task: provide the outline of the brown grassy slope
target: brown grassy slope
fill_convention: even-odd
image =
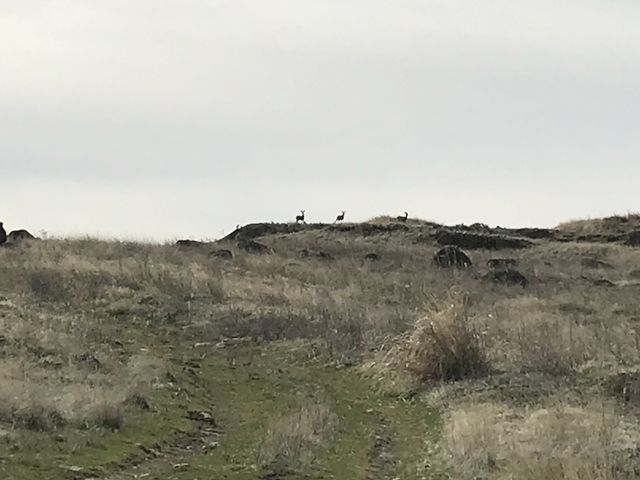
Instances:
[[[12,249],[0,249],[0,302],[2,330],[0,365],[0,428],[55,430],[59,424],[117,426],[127,399],[158,384],[166,359],[121,348],[120,322],[138,322],[146,328],[189,335],[198,341],[214,342],[227,337],[248,337],[259,342],[301,340],[347,364],[376,362],[414,332],[414,324],[428,327],[417,338],[429,338],[429,312],[445,312],[453,291],[465,299],[461,318],[468,323],[488,366],[481,378],[459,380],[431,391],[435,401],[441,402],[449,417],[441,453],[461,469],[458,479],[484,475],[490,478],[561,478],[573,464],[591,465],[593,476],[576,469],[582,478],[628,478],[610,470],[629,461],[630,444],[637,440],[634,412],[634,376],[619,375],[640,370],[639,310],[638,306],[640,250],[615,244],[585,243],[557,243],[539,239],[528,249],[469,252],[475,267],[465,271],[442,270],[433,265],[432,225],[419,222],[398,228],[375,228],[353,225],[325,228],[279,230],[256,238],[275,249],[272,255],[254,255],[243,252],[233,240],[222,241],[219,246],[185,248],[96,241],[43,241]],[[496,256],[514,258],[531,283],[526,289],[496,285],[484,279],[487,260]],[[607,408],[597,437],[584,452],[577,452],[575,442],[583,434],[574,429],[564,436],[549,429],[555,425],[591,424],[599,404]],[[235,257],[229,261],[208,256],[209,250],[220,247],[231,249]],[[494,451],[481,441],[494,435],[506,440]],[[327,253],[325,257],[301,256],[302,250]],[[602,470],[598,450],[606,451],[607,470]],[[463,462],[470,450],[478,453],[473,462]],[[531,450],[515,449],[526,438]],[[384,388],[389,372],[382,372],[378,375]],[[364,259],[368,253],[377,253],[378,261]],[[558,455],[539,455],[549,447]]]
[[[490,478],[633,478],[634,449],[640,439],[633,403],[629,402],[629,391],[636,392],[634,373],[640,365],[639,310],[638,306],[640,250],[611,243],[558,243],[541,240],[528,249],[496,252],[476,251],[470,253],[475,267],[465,272],[441,271],[430,262],[436,247],[414,232],[384,232],[379,235],[346,237],[331,231],[300,232],[261,238],[275,249],[279,258],[250,258],[247,271],[261,270],[268,279],[271,272],[284,283],[260,284],[279,296],[277,304],[288,304],[292,311],[304,310],[304,325],[313,324],[319,312],[308,305],[319,305],[332,321],[318,330],[339,332],[337,353],[347,348],[364,353],[396,345],[393,335],[411,329],[414,322],[428,333],[430,318],[421,318],[428,305],[435,305],[435,312],[446,311],[440,303],[447,300],[453,287],[466,297],[464,317],[478,335],[492,372],[487,376],[442,386],[431,394],[449,413],[441,450],[444,458],[451,459],[461,479],[486,475]],[[528,288],[496,286],[482,279],[487,259],[498,256],[518,259],[518,268],[531,280]],[[300,260],[297,256],[302,249],[328,252],[334,260]],[[380,254],[380,260],[371,264],[363,259],[367,252]],[[380,373],[382,382],[397,378],[398,371]],[[582,440],[588,430],[595,434],[588,444]]]
[[[163,373],[163,360],[143,352],[126,352],[127,339],[119,335],[118,316],[122,314],[146,316],[146,302],[161,302],[169,307],[194,295],[215,299],[221,296],[220,277],[203,272],[204,266],[183,257],[173,249],[94,240],[64,241],[49,240],[0,249],[0,421],[34,430],[50,430],[69,424],[86,427],[94,425],[119,428],[124,404],[153,387]],[[159,307],[156,315],[162,315],[165,310]]]
[[[583,235],[605,235],[628,234],[634,231],[640,230],[640,214],[632,213],[624,215],[615,215],[610,217],[593,219],[579,220],[568,221],[560,224],[557,228],[564,231],[574,232]]]

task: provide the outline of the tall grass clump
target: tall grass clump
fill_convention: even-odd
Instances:
[[[424,315],[418,318],[410,331],[402,335],[394,346],[388,351],[385,366],[406,371],[422,382],[455,381],[470,377],[481,376],[489,372],[489,363],[480,337],[472,323],[472,319],[467,313],[467,303],[464,295],[451,293],[445,302],[429,306]]]

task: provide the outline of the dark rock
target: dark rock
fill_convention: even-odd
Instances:
[[[46,356],[39,358],[37,362],[38,366],[43,368],[54,369],[61,369],[65,364],[61,357],[57,355],[46,355]]]
[[[257,254],[270,254],[274,252],[272,248],[262,243],[258,242],[254,240],[246,240],[248,241],[243,241],[239,243],[239,248],[240,248],[248,253]]]
[[[434,263],[443,268],[467,268],[472,266],[471,260],[459,247],[450,245],[442,248],[434,255],[433,259]]]
[[[137,303],[140,305],[145,305],[156,306],[160,305],[160,301],[150,295],[147,295],[140,298]]]
[[[615,283],[605,278],[595,278],[583,275],[580,278],[585,281],[595,286],[608,287],[615,287],[616,285]]]
[[[636,231],[629,234],[628,238],[625,243],[625,244],[629,246],[640,247],[640,231]]]
[[[594,269],[603,269],[610,270],[615,268],[610,264],[594,257],[588,257],[582,259],[581,263],[583,267]]]
[[[209,243],[200,241],[190,240],[178,240],[176,244],[179,247],[184,247],[188,248],[195,247],[201,247],[209,245]]]
[[[87,352],[80,355],[76,356],[76,360],[83,365],[89,369],[95,371],[99,371],[102,367],[102,363],[92,354]]]
[[[411,228],[405,224],[401,223],[378,224],[368,223],[355,223],[353,224],[340,224],[333,227],[336,231],[358,235],[365,237],[387,234],[395,232],[407,232]]]
[[[202,411],[192,410],[187,413],[187,418],[191,420],[196,422],[208,424],[212,426],[217,427],[218,425],[214,417],[211,413],[206,411]]]
[[[486,224],[478,222],[472,224],[468,227],[470,230],[481,231],[489,231],[492,229]]]
[[[25,240],[34,240],[37,238],[26,230],[22,229],[18,229],[20,230],[15,230],[10,232],[7,236],[7,243],[14,243]]]
[[[321,251],[316,251],[307,249],[303,249],[299,252],[299,256],[303,258],[316,258],[326,260],[332,260],[333,258],[331,255],[325,252]]]
[[[557,230],[538,228],[520,228],[516,229],[508,229],[509,234],[520,237],[531,239],[549,239],[554,238],[558,234]]]
[[[519,262],[515,259],[507,258],[494,258],[487,261],[488,267],[495,269],[499,269],[508,268],[516,266]]]
[[[573,240],[577,242],[588,243],[611,243],[624,242],[629,236],[622,234],[584,234],[582,235],[577,235]]]
[[[374,261],[380,260],[380,256],[376,253],[369,253],[364,256],[364,258],[365,260]]]
[[[307,224],[285,223],[255,223],[242,226],[238,228],[226,236],[221,240],[232,240],[240,242],[244,242],[268,235],[279,234],[289,234],[302,231],[322,229],[328,227],[324,224]]]
[[[2,222],[0,222],[0,245],[6,243],[7,239],[7,235]]]
[[[550,239],[554,238],[560,234],[559,230],[539,228],[506,228],[498,226],[492,228],[485,224],[481,223],[475,223],[469,226],[463,225],[458,225],[451,227],[447,227],[449,230],[474,233],[481,233],[501,236],[525,238],[530,239]]]
[[[518,271],[514,269],[506,268],[508,269],[494,270],[491,271],[485,275],[485,279],[489,280],[497,284],[512,285],[518,285],[525,288],[528,284],[528,280],[523,274]]]
[[[529,247],[532,243],[524,238],[510,237],[506,236],[473,232],[467,232],[445,229],[441,229],[435,234],[435,238],[438,243],[442,245],[454,245],[461,248],[472,249],[488,249],[492,250],[505,249],[519,249]]]
[[[611,396],[616,397],[626,402],[631,402],[636,403],[640,402],[640,372],[626,372],[611,376],[604,383],[605,391]]]
[[[209,253],[210,256],[225,259],[232,259],[233,255],[231,251],[227,249],[218,249],[220,250],[215,250]]]
[[[151,406],[147,398],[138,393],[134,393],[128,397],[125,402],[127,405],[131,405],[136,407],[142,410],[150,410]]]
[[[395,223],[387,224],[360,223],[350,224],[330,224],[312,223],[308,224],[296,223],[253,223],[238,228],[226,236],[221,240],[232,240],[240,242],[246,241],[270,235],[279,234],[290,234],[305,231],[325,230],[329,231],[346,233],[363,236],[369,236],[380,235],[395,232],[405,232],[409,230],[408,225]]]
[[[616,287],[615,283],[614,283],[609,280],[604,278],[599,278],[601,279],[593,279],[592,278],[591,283],[596,286],[609,287]]]

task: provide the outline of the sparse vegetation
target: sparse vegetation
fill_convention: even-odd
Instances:
[[[326,441],[333,431],[337,422],[337,417],[326,406],[312,404],[302,406],[294,412],[273,420],[269,424],[260,452],[259,461],[263,467],[276,471],[286,471],[299,468],[303,463],[307,462],[314,452],[313,450]]]
[[[637,444],[640,440],[640,426],[635,419],[622,417],[616,410],[615,406],[607,401],[581,406],[568,404],[558,398],[549,402],[550,406],[524,410],[493,403],[460,406],[453,411],[447,420],[444,435],[444,454],[451,462],[457,472],[465,478],[484,478],[491,479],[514,478],[526,480],[561,480],[565,479],[610,480],[625,478],[635,478],[640,462],[636,455]]]
[[[69,468],[80,469],[85,478],[113,479],[111,473],[129,469],[157,478],[203,478],[224,471],[228,478],[254,478],[258,475],[313,475],[317,478],[549,478],[614,479],[635,478],[633,450],[640,440],[636,418],[637,374],[640,369],[640,332],[638,310],[640,251],[617,238],[606,240],[607,229],[637,221],[633,217],[559,227],[577,237],[590,230],[599,236],[585,240],[533,238],[527,248],[500,251],[499,257],[513,259],[528,282],[523,286],[487,281],[491,251],[480,249],[467,252],[473,264],[465,269],[438,268],[433,262],[439,225],[411,218],[405,223],[386,216],[366,224],[251,226],[219,244],[150,245],[87,239],[27,241],[0,250],[0,456],[2,478],[32,478],[34,470],[54,480],[70,478]],[[255,238],[269,250],[257,255],[238,246]],[[231,252],[223,257],[209,254],[222,248]]]

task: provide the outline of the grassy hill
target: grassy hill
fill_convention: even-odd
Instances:
[[[640,403],[640,249],[626,244],[636,230],[633,215],[626,221],[602,220],[566,224],[550,230],[490,228],[484,225],[446,227],[418,220],[401,223],[383,217],[364,224],[326,225],[247,225],[216,243],[182,242],[178,245],[149,245],[88,239],[27,241],[0,249],[0,479],[99,479],[364,479],[613,479],[636,478],[640,469],[638,407]],[[434,253],[448,243],[461,244],[474,265],[468,268],[442,268],[433,263]],[[526,286],[509,282],[515,269],[527,280]]]

